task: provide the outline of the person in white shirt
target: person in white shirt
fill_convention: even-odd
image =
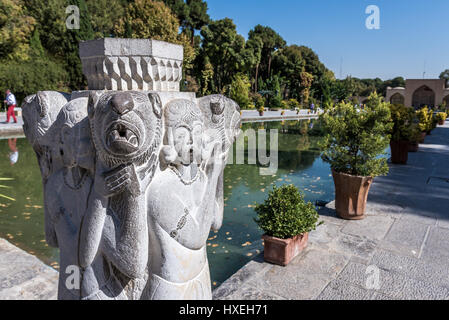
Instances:
[[[4,101],[4,103],[6,103],[8,107],[7,114],[7,118],[6,123],[10,123],[9,122],[11,115],[15,123],[17,123],[17,120],[14,112],[14,108],[15,108],[17,104],[16,99],[13,93],[11,93],[10,89],[7,89],[5,93],[6,94],[6,98]]]

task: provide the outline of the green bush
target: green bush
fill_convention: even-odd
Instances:
[[[285,185],[279,188],[275,186],[269,193],[268,197],[263,203],[256,206],[255,210],[259,217],[255,221],[266,235],[276,237],[282,239],[286,239],[315,230],[320,223],[318,223],[319,216],[314,206],[311,202],[305,202],[303,196],[294,185]]]
[[[65,91],[69,90],[68,87],[69,77],[62,64],[43,58],[35,58],[32,60],[20,62],[12,61],[4,61],[0,62],[0,88],[3,93],[8,87],[14,93],[18,100],[18,103],[28,95],[36,93],[38,91],[48,90]]]
[[[447,113],[443,112],[440,112],[436,114],[436,119],[438,122],[445,121],[447,118]]]
[[[410,141],[412,138],[412,127],[414,116],[414,111],[411,107],[406,107],[403,105],[390,105],[390,109],[391,117],[393,123],[393,127],[391,131],[391,141],[399,141],[403,140]]]
[[[324,139],[320,146],[324,151],[322,155],[322,160],[330,164],[332,169],[337,172],[360,176],[374,176],[385,175],[389,172],[385,151],[389,144],[390,140],[390,133],[392,129],[391,117],[388,103],[383,102],[382,97],[373,92],[369,98],[363,110],[358,109],[353,105],[348,103],[342,102],[336,105],[332,106],[320,115],[320,121],[326,134]]]
[[[427,106],[419,110],[415,112],[419,122],[419,127],[422,133],[423,132],[428,132],[432,130],[433,122],[433,117],[432,113]]]
[[[288,100],[288,105],[289,109],[294,110],[295,110],[295,109],[300,107],[300,103],[295,99],[292,99]]]
[[[237,74],[234,78],[231,84],[230,91],[230,98],[234,100],[242,109],[248,109],[251,103],[251,98],[250,100],[249,94],[251,86],[250,82],[247,76],[242,74]]]
[[[265,98],[263,98],[260,94],[259,97],[258,95],[254,101],[254,103],[257,109],[258,109],[265,106]]]

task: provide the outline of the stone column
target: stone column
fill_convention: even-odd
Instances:
[[[42,175],[45,206],[45,231],[48,244],[60,248],[61,264],[59,299],[212,299],[206,243],[211,228],[217,230],[221,227],[223,216],[223,173],[228,154],[240,131],[240,108],[235,102],[221,95],[215,95],[197,99],[195,93],[179,92],[182,75],[183,47],[178,45],[147,39],[107,39],[80,42],[80,55],[84,73],[88,80],[89,90],[70,93],[42,92],[26,98],[23,106],[24,130],[37,155]]]
[[[172,44],[160,41],[148,39],[128,39],[106,38],[97,40],[81,42],[79,51],[83,67],[83,72],[87,79],[89,90],[133,90],[156,91],[179,91],[180,86],[179,84],[182,78],[183,46]]]

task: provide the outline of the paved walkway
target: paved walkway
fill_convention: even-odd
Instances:
[[[263,257],[259,256],[244,267],[214,291],[214,299],[242,299],[246,300],[267,299],[336,299],[350,300],[393,299],[397,300],[414,299],[449,299],[449,122],[444,126],[437,128],[432,135],[427,137],[419,152],[409,154],[409,162],[407,166],[392,165],[389,176],[376,178],[370,192],[366,219],[359,221],[344,221],[337,218],[332,203],[319,212],[326,223],[310,234],[309,247],[288,266],[284,268],[263,262]],[[379,281],[377,286],[375,280],[377,271]]]
[[[242,110],[242,123],[249,122],[261,122],[289,120],[312,119],[318,118],[318,114],[309,113],[309,110],[304,109],[297,113],[296,111],[288,110],[284,110],[284,115],[281,115],[282,110],[276,111],[265,111],[263,116],[260,116],[257,110]]]
[[[10,119],[10,123],[4,123],[6,120],[6,113],[4,112],[0,112],[0,136],[3,137],[22,136],[24,135],[22,125],[23,127],[23,120],[21,116],[16,116],[18,122],[14,123],[12,118]]]
[[[54,300],[57,296],[57,292],[58,272],[50,267],[46,265],[34,256],[29,254],[13,245],[4,239],[0,239],[0,300]]]

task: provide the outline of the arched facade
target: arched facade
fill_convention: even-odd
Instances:
[[[393,104],[399,104],[404,105],[405,103],[405,99],[403,95],[399,93],[394,93],[396,94],[393,94],[390,100],[390,103]]]
[[[432,107],[438,107],[445,101],[447,106],[449,106],[449,88],[445,88],[445,79],[407,79],[404,87],[398,87],[394,88],[388,87],[387,90],[385,100],[391,103],[393,103],[400,100],[398,94],[400,94],[404,99],[404,105],[408,107],[420,108],[425,105]]]
[[[435,92],[430,88],[426,85],[421,86],[421,87],[414,91],[412,101],[412,106],[416,109],[418,109],[426,106],[432,108],[435,106]]]

